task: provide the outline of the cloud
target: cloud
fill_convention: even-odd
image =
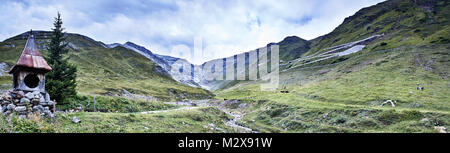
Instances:
[[[306,0],[299,0],[295,1],[289,0],[220,0],[216,1],[202,0],[177,1],[173,0],[155,1],[138,0],[122,1],[98,0],[82,0],[78,1],[62,0],[33,1],[29,0],[19,1],[3,0],[0,6],[0,30],[0,41],[31,29],[44,30],[50,30],[57,11],[61,12],[67,32],[82,34],[107,43],[123,43],[129,41],[142,45],[156,53],[171,55],[172,48],[177,45],[186,45],[193,50],[194,37],[202,37],[203,48],[209,48],[205,60],[229,56],[261,47],[271,42],[278,42],[287,36],[295,35],[307,39],[312,39],[330,32],[342,22],[344,18],[354,14],[359,9],[381,2],[383,0],[362,0],[358,1],[350,0],[320,0],[316,1]],[[194,60],[190,57],[183,57],[189,60]],[[201,63],[202,61],[197,60],[193,63]]]

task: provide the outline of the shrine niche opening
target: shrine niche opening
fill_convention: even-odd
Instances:
[[[24,78],[24,82],[27,87],[31,88],[35,88],[39,85],[40,81],[37,75],[35,74],[29,74]]]

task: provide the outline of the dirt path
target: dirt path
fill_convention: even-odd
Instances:
[[[147,114],[162,113],[174,111],[191,110],[195,108],[197,107],[193,107],[185,106],[187,107],[175,108],[177,109],[162,110],[151,111],[139,112],[139,114]]]
[[[215,107],[229,115],[233,117],[233,119],[229,120],[225,123],[225,125],[230,127],[236,131],[233,132],[244,133],[258,133],[258,131],[253,130],[240,123],[244,115],[239,113],[233,112],[228,109],[219,106],[209,102],[212,100],[190,100],[192,101],[176,102],[163,102],[166,104],[171,104],[173,105],[184,106],[176,109],[151,111],[141,112],[139,113],[141,114],[146,114],[161,113],[175,111],[190,110],[195,109],[201,107]]]

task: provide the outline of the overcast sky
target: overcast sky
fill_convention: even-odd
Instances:
[[[53,27],[52,23],[57,11],[61,11],[63,22],[67,32],[83,34],[94,39],[108,44],[113,43],[123,43],[130,41],[143,46],[155,53],[177,56],[170,50],[177,45],[185,45],[193,50],[194,38],[202,38],[203,48],[207,47],[210,49],[205,55],[207,59],[230,56],[239,53],[262,47],[271,42],[278,42],[287,36],[294,35],[309,40],[330,32],[341,23],[347,17],[352,15],[362,8],[377,4],[383,0],[281,0],[187,0],[183,1],[167,0],[156,1],[142,0],[129,0],[125,1],[109,0],[43,0],[39,1],[27,0],[0,0],[0,41],[32,29],[39,30],[49,30]],[[199,64],[202,61],[191,61]]]

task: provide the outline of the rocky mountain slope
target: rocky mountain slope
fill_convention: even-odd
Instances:
[[[158,61],[157,56],[147,56],[152,55],[150,51],[144,52],[137,50],[138,46],[132,43],[128,43],[112,47],[100,42],[79,34],[68,33],[67,38],[68,46],[70,49],[68,56],[71,62],[78,66],[78,91],[85,94],[116,95],[128,95],[128,93],[139,95],[144,95],[152,99],[168,100],[173,99],[196,98],[206,98],[211,96],[210,92],[203,89],[184,85],[174,80],[167,72],[163,61]],[[24,33],[8,39],[0,43],[0,61],[10,65],[14,64],[22,51],[28,32]],[[46,54],[45,49],[50,33],[45,31],[33,31],[37,39],[41,53]],[[2,84],[10,83],[10,76],[2,76]],[[148,58],[154,58],[154,60],[148,60]]]

